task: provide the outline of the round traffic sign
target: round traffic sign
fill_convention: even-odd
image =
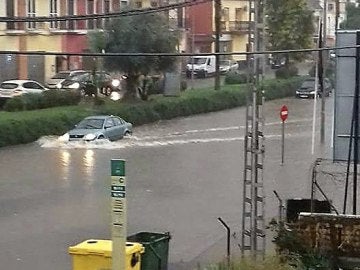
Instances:
[[[280,113],[280,117],[283,122],[286,121],[286,120],[288,116],[288,109],[286,105],[283,105],[281,108]]]

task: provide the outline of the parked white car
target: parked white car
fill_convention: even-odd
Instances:
[[[37,81],[29,80],[7,80],[9,81],[5,81],[0,84],[0,99],[6,99],[13,98],[17,96],[20,96],[27,93],[42,93],[48,89],[38,82]]]
[[[220,68],[220,73],[224,74],[229,72],[232,71],[238,70],[239,66],[239,65],[236,61],[232,60],[222,60],[221,62],[220,60],[219,70]]]
[[[198,77],[202,77],[205,78],[214,74],[215,74],[216,63],[216,59],[214,55],[211,55],[207,56],[195,56],[191,58],[190,59],[186,67],[186,76],[190,78],[193,74]]]

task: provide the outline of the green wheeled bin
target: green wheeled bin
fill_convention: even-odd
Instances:
[[[164,233],[144,232],[140,232],[133,235],[127,236],[127,241],[136,242],[142,244],[146,251],[141,255],[141,270],[167,270],[168,266],[169,241],[171,237],[169,232]]]

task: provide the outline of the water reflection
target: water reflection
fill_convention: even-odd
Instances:
[[[93,181],[93,176],[95,161],[94,154],[94,150],[90,149],[87,149],[84,154],[83,159],[83,169],[87,176],[87,179],[89,182],[90,185]]]
[[[65,182],[66,185],[68,185],[69,181],[69,171],[71,159],[71,154],[66,150],[61,150],[59,151],[61,164],[62,174],[62,178]]]

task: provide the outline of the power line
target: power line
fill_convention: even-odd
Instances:
[[[230,52],[208,53],[153,53],[145,53],[147,52],[139,53],[134,52],[130,53],[113,53],[109,52],[105,53],[77,52],[56,52],[34,51],[0,51],[0,55],[8,54],[19,55],[43,55],[66,56],[80,56],[103,57],[109,57],[132,56],[173,56],[177,57],[188,56],[199,56],[222,55],[257,55],[278,54],[316,52],[322,51],[339,50],[351,49],[360,48],[360,45],[352,45],[354,46],[330,47],[323,48],[305,49],[279,50],[273,51],[264,51],[242,52]]]
[[[202,4],[214,1],[212,0],[196,0],[194,1],[186,1],[179,3],[171,4],[158,7],[153,7],[141,9],[134,9],[117,12],[102,14],[77,15],[73,15],[53,17],[44,16],[32,17],[0,17],[0,22],[44,22],[59,21],[82,20],[88,20],[102,18],[110,18],[128,16],[133,16],[138,15],[155,13],[180,8]]]

